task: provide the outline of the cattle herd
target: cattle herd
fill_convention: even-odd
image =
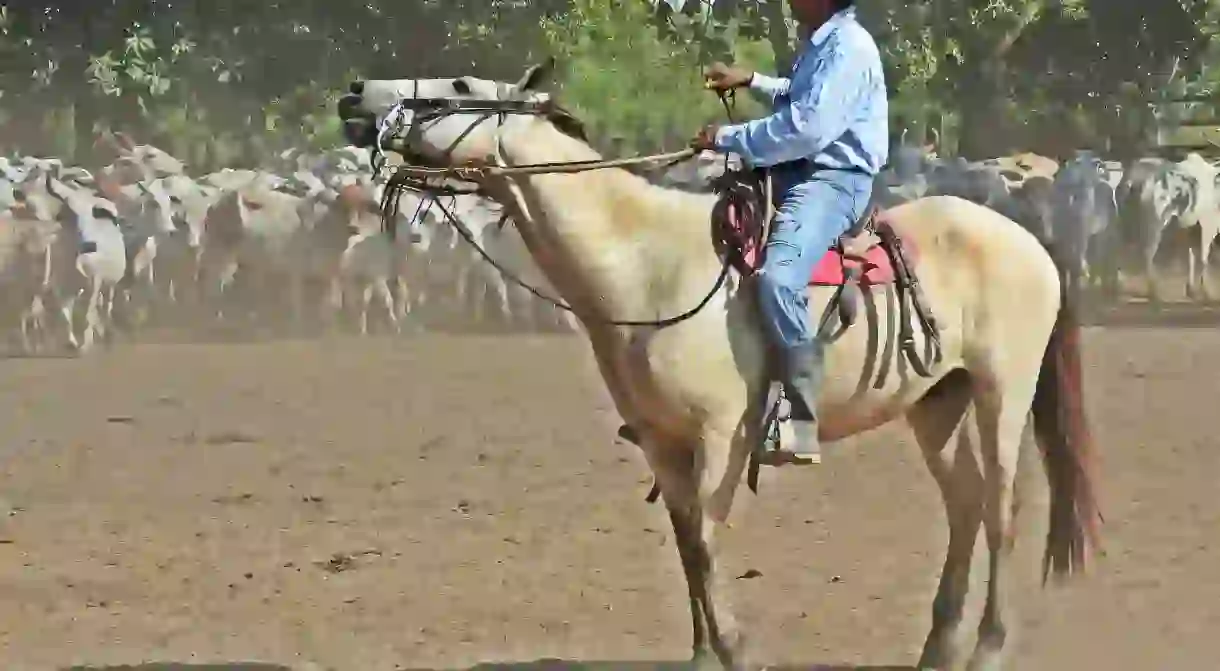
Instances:
[[[287,151],[262,170],[225,170],[192,177],[182,162],[160,149],[124,138],[114,141],[116,159],[96,172],[40,157],[0,157],[0,320],[10,346],[27,353],[68,348],[82,352],[121,333],[126,338],[163,326],[201,333],[213,328],[310,334],[335,329],[400,332],[432,327],[489,327],[497,330],[572,331],[576,324],[566,312],[533,296],[480,257],[434,205],[410,193],[403,195],[393,236],[382,229],[379,204],[384,178],[370,171],[367,151],[348,146],[317,154]],[[1078,289],[1117,299],[1120,273],[1145,275],[1151,301],[1162,295],[1153,262],[1162,241],[1187,232],[1187,296],[1208,299],[1207,262],[1211,242],[1220,232],[1220,203],[1216,193],[1217,167],[1195,153],[1180,161],[1148,158],[1123,166],[1083,150],[1063,164],[1031,153],[978,162],[937,157],[925,148],[901,146],[877,185],[875,200],[881,207],[928,195],[955,195],[994,208],[1055,245],[1068,261],[1069,279]],[[471,194],[449,197],[448,207],[466,226],[471,239],[514,276],[550,295],[550,291],[511,225],[502,225],[499,206]],[[685,189],[703,190],[723,163],[708,155],[653,176],[658,183]]]
[[[954,195],[988,206],[1014,220],[1043,240],[1051,242],[1065,263],[1070,288],[1086,298],[1114,301],[1120,298],[1121,277],[1142,276],[1146,284],[1145,297],[1155,306],[1165,295],[1156,268],[1185,250],[1187,298],[1204,301],[1211,296],[1207,266],[1211,244],[1220,232],[1220,200],[1216,195],[1217,166],[1196,153],[1188,153],[1182,161],[1145,157],[1128,165],[1103,159],[1091,151],[1080,151],[1062,163],[1034,154],[1023,154],[970,163],[960,158],[937,158],[926,148],[903,146],[895,151],[888,170],[875,193],[879,206],[891,205],[922,196],[943,194]]]
[[[118,333],[128,337],[169,328],[196,333],[314,333],[328,329],[408,331],[426,325],[492,326],[497,329],[570,330],[574,322],[554,306],[535,300],[480,259],[475,249],[461,240],[435,207],[424,207],[414,194],[404,195],[394,236],[382,231],[379,202],[383,182],[370,171],[367,152],[349,147],[313,155],[293,151],[277,157],[279,165],[259,170],[225,170],[190,177],[182,163],[161,149],[128,141],[117,144],[118,158],[96,172],[39,157],[0,157],[0,273],[4,286],[0,315],[11,347],[26,351],[86,350]],[[498,206],[473,196],[458,195],[447,205],[467,226],[473,239],[500,263],[533,285],[546,288],[511,226],[499,226]]]

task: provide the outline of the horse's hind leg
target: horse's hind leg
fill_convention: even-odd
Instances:
[[[1015,484],[1022,442],[1038,376],[1034,373],[981,382],[976,386],[975,404],[984,477],[984,522],[989,553],[989,576],[987,597],[978,632],[978,642],[968,667],[969,671],[996,671],[1002,667],[1002,651],[1008,636],[1007,610],[1011,587],[1011,573],[1008,567],[1015,541]]]
[[[952,373],[938,384],[906,414],[928,466],[940,489],[945,507],[950,531],[947,552],[932,609],[932,625],[917,666],[921,669],[947,670],[956,667],[960,654],[960,629],[969,588],[972,556],[983,513],[983,480],[973,451],[969,432],[963,421],[970,406],[972,391],[967,373],[961,371]],[[956,445],[950,444],[956,432]]]

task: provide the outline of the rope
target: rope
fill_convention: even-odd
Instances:
[[[574,173],[613,168],[630,167],[652,163],[661,163],[657,168],[669,166],[692,158],[698,153],[693,149],[688,148],[680,151],[616,159],[597,159],[578,161],[531,164],[515,166],[478,165],[474,166],[432,167],[404,165],[397,167],[394,174],[421,179],[455,177],[466,181],[476,181],[480,178],[502,176]]]

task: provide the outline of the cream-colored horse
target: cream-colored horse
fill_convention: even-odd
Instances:
[[[502,170],[516,166],[592,161],[601,158],[583,139],[579,124],[537,90],[554,64],[549,61],[514,84],[472,78],[358,81],[338,107],[350,141],[363,147],[378,142],[378,126],[390,116],[383,135],[408,162],[442,168],[498,165],[480,173],[483,188],[509,209],[537,264],[572,307],[588,334],[599,369],[624,420],[636,429],[669,511],[689,589],[696,660],[709,648],[728,669],[744,667],[743,638],[716,587],[713,537],[726,520],[758,434],[766,377],[764,342],[750,291],[722,291],[691,318],[664,327],[615,326],[615,320],[660,320],[689,310],[707,295],[722,270],[709,224],[716,197],[664,189],[620,168],[563,173]],[[827,376],[819,403],[823,440],[848,437],[906,416],[944,497],[952,534],[920,667],[940,669],[955,665],[972,552],[979,524],[985,525],[992,576],[971,669],[999,669],[1006,632],[1017,462],[1031,410],[1051,486],[1051,522],[1044,566],[1061,575],[1080,568],[1099,518],[1093,504],[1088,431],[1081,402],[1078,330],[1061,295],[1058,268],[1038,241],[1014,222],[984,207],[953,197],[933,197],[902,204],[884,214],[895,231],[918,252],[917,274],[940,325],[943,356],[928,378],[916,375],[900,360],[887,382],[874,389],[878,360],[894,353],[892,320],[885,290],[865,292],[865,319],[827,348]],[[972,407],[981,440],[949,443]],[[816,319],[831,298],[831,287],[811,287],[810,311]]]

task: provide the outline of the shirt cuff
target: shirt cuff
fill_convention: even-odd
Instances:
[[[767,76],[757,72],[752,74],[748,87],[752,90],[762,92],[774,96],[783,91],[787,82],[783,78]]]
[[[726,145],[731,136],[736,130],[737,126],[733,125],[727,125],[725,126],[720,126],[717,130],[714,139],[714,143],[717,149],[723,152],[729,148]]]

